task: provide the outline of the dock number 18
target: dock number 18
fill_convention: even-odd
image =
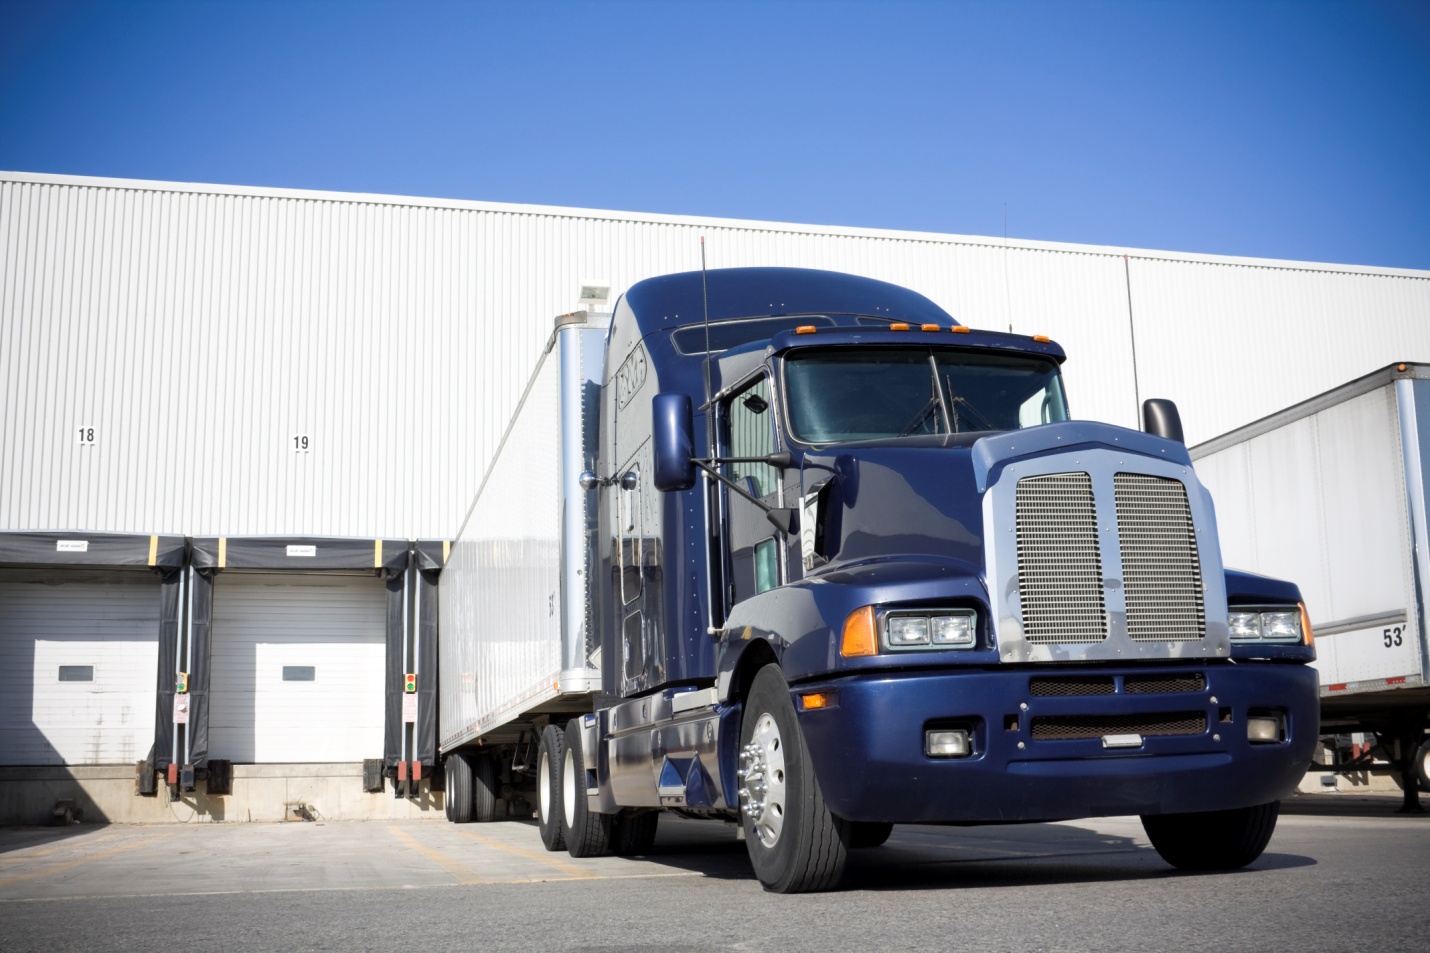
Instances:
[[[1384,647],[1389,648],[1401,646],[1403,641],[1403,637],[1404,625],[1389,627],[1383,629],[1383,641]]]

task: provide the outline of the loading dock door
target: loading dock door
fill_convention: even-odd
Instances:
[[[154,737],[161,583],[153,573],[133,571],[19,570],[0,570],[0,765],[87,765],[132,763],[148,756]]]
[[[222,572],[214,579],[210,732],[210,756],[240,763],[353,762],[382,756],[383,745],[386,590],[377,577]]]

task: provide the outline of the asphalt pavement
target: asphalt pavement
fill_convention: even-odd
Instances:
[[[438,821],[72,827],[0,829],[0,947],[7,951],[101,951],[170,947],[200,950],[361,950],[368,949],[584,951],[826,951],[961,950],[1420,951],[1430,945],[1430,816],[1396,815],[1399,798],[1322,796],[1289,802],[1267,853],[1246,871],[1189,875],[1168,868],[1151,849],[1136,818],[973,828],[898,827],[886,846],[854,853],[840,892],[782,897],[761,890],[731,824],[664,819],[655,847],[647,857],[578,859],[543,850],[533,823],[451,825]]]

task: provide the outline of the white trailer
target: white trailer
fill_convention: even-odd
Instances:
[[[1215,501],[1224,562],[1230,567],[1298,581],[1316,636],[1324,737],[1372,731],[1381,742],[1369,752],[1354,748],[1324,767],[1338,771],[1365,770],[1392,762],[1406,780],[1406,809],[1418,809],[1417,786],[1430,784],[1430,743],[1425,738],[1430,707],[1430,662],[1424,594],[1430,591],[1430,543],[1426,515],[1426,477],[1430,472],[1430,365],[1400,362],[1191,449],[1197,471]]]
[[[522,794],[531,787],[537,736],[551,715],[565,716],[591,711],[592,696],[601,689],[600,648],[591,616],[596,516],[593,495],[581,486],[580,474],[595,456],[606,330],[580,312],[559,318],[446,560],[438,593],[441,625],[438,736],[444,759],[449,821],[492,820],[499,813],[530,814]],[[513,742],[520,753],[514,761],[494,756],[498,744],[510,751]]]

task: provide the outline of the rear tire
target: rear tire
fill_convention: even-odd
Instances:
[[[537,777],[537,804],[538,826],[542,843],[548,851],[557,851],[565,849],[562,818],[564,811],[561,796],[561,769],[564,751],[564,732],[557,725],[548,725],[542,733],[539,745]]]
[[[1430,792],[1430,739],[1420,746],[1415,756],[1416,774],[1419,783],[1419,787],[1422,792]]]
[[[661,812],[651,810],[635,813],[627,811],[617,815],[612,823],[610,844],[612,852],[619,856],[643,855],[649,852],[654,844]]]
[[[746,844],[757,877],[768,891],[782,893],[821,891],[838,886],[847,859],[848,823],[834,816],[825,805],[791,702],[788,684],[777,667],[771,663],[757,672],[744,707],[740,738],[740,804]]]
[[[1253,807],[1214,812],[1142,816],[1143,826],[1159,856],[1178,869],[1195,871],[1239,869],[1260,857],[1271,838],[1279,812],[1279,801]]]
[[[567,724],[565,734],[565,748],[561,764],[561,786],[563,833],[568,853],[577,858],[601,856],[608,853],[612,816],[590,811],[588,805],[586,774],[587,764],[578,717]]]
[[[893,828],[893,823],[875,822],[848,822],[850,829],[848,846],[852,849],[862,849],[875,848],[883,845],[891,835]]]
[[[497,806],[499,790],[493,758],[486,756],[481,756],[476,759],[473,771],[473,819],[480,823],[488,823],[497,820]]]
[[[471,757],[463,752],[457,752],[448,756],[445,762],[445,807],[448,820],[457,824],[470,823],[473,819],[473,770]]]

